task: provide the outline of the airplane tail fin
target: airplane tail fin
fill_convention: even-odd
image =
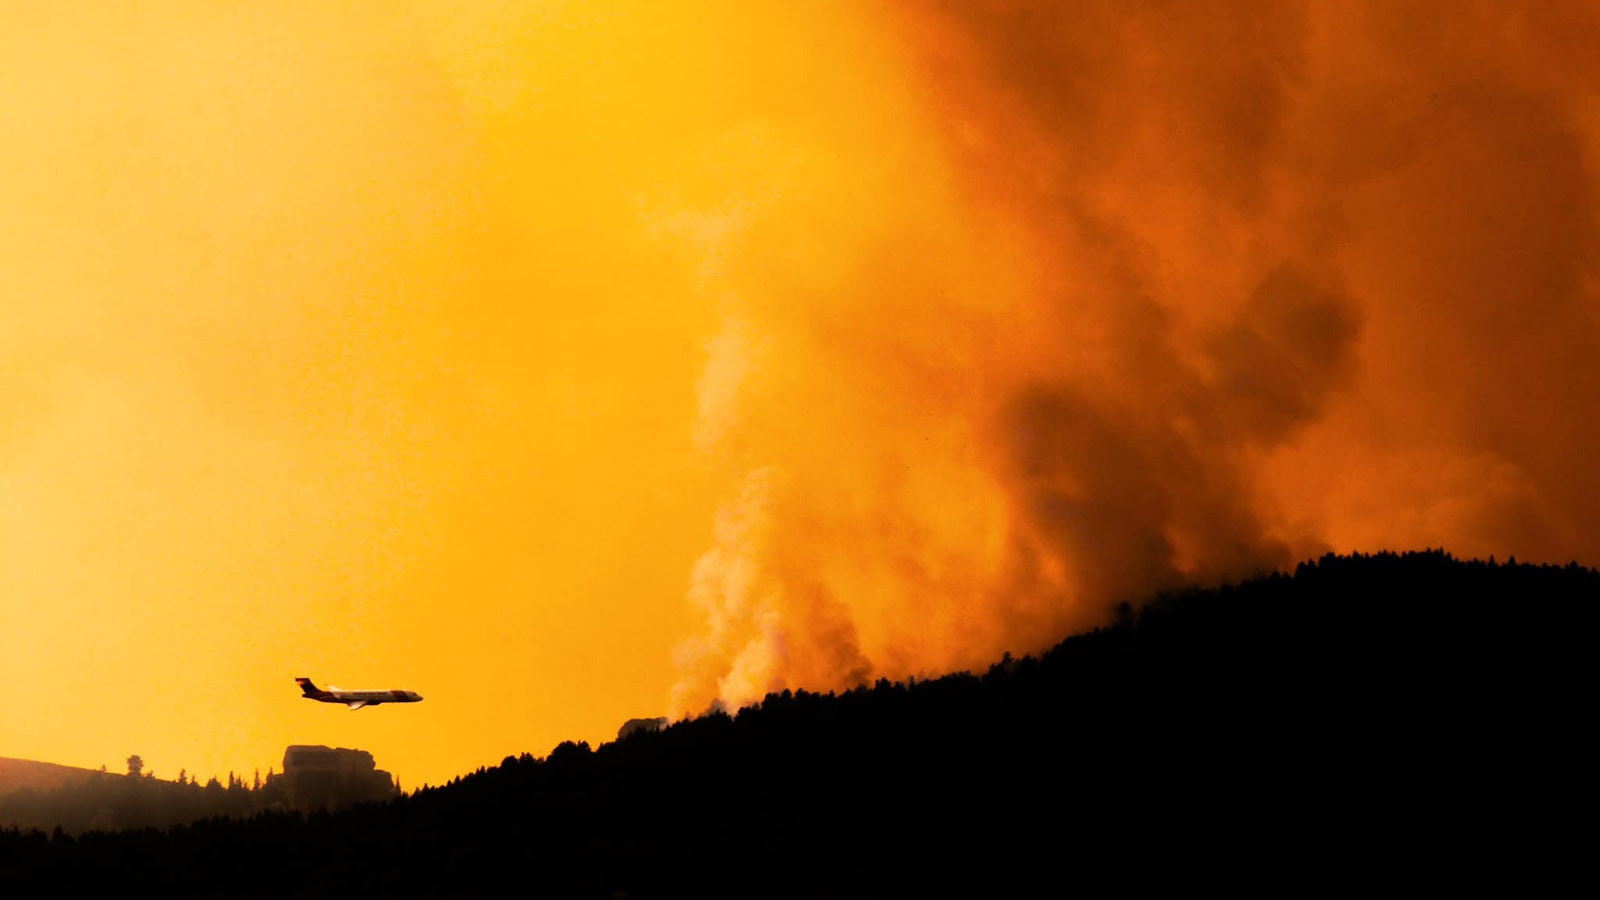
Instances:
[[[309,678],[303,677],[296,677],[296,683],[300,686],[305,697],[318,698],[323,694],[323,691],[315,686]]]

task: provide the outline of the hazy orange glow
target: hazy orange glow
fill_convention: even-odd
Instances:
[[[160,777],[268,769],[292,742],[365,748],[410,787],[572,739],[609,740],[624,719],[741,704],[783,687],[826,689],[965,667],[1048,646],[1116,602],[1170,584],[1237,577],[1327,550],[1444,546],[1459,554],[1600,563],[1600,483],[1589,411],[1600,397],[1595,179],[1600,157],[1600,14],[1581,2],[1515,9],[1427,3],[501,3],[268,4],[9,5],[0,17],[0,677],[0,755],[117,769],[134,752]],[[350,688],[413,688],[426,702],[354,712],[299,699],[297,675]]]

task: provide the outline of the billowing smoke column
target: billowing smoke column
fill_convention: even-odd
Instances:
[[[700,385],[702,442],[709,457],[743,479],[723,507],[690,591],[710,627],[682,651],[674,714],[749,702],[785,686],[824,690],[986,663],[1004,651],[1031,652],[1102,619],[1110,605],[1177,584],[1237,578],[1322,551],[1443,546],[1459,554],[1600,560],[1600,482],[1592,411],[1600,407],[1595,171],[1600,162],[1600,14],[1589,4],[977,2],[929,2],[881,9],[885,39],[899,46],[918,136],[842,184],[820,150],[789,167],[783,223],[747,202],[704,266],[725,318]]]

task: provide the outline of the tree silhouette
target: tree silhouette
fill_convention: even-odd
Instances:
[[[20,792],[0,797],[0,871],[11,894],[84,895],[131,884],[176,896],[476,896],[511,883],[539,896],[854,897],[1056,894],[1111,878],[1131,890],[1253,885],[1279,892],[1298,883],[1517,879],[1518,895],[1592,878],[1586,832],[1571,825],[1571,811],[1591,806],[1595,742],[1577,711],[1592,705],[1594,639],[1600,631],[1600,573],[1581,568],[1459,562],[1435,552],[1324,557],[1248,583],[1154,597],[1036,656],[1003,658],[984,672],[866,685],[835,695],[788,689],[731,714],[723,710],[609,743],[563,742],[541,760],[525,753],[434,786],[329,813],[295,811],[287,779],[269,770],[258,793],[235,776],[187,786],[113,779],[79,805],[85,818],[105,806],[112,833],[36,830],[41,798]],[[240,860],[272,860],[240,880]],[[170,826],[159,793],[188,824]],[[362,859],[404,860],[404,865],[351,865]],[[715,852],[716,865],[685,864]]]

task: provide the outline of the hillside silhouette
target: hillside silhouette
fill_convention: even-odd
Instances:
[[[1285,892],[1332,886],[1399,889],[1501,884],[1525,890],[1591,882],[1586,825],[1594,801],[1593,666],[1600,574],[1584,567],[1458,561],[1441,551],[1328,557],[1240,585],[1162,595],[1036,657],[1004,658],[987,671],[902,683],[879,682],[837,695],[786,691],[733,714],[712,714],[601,744],[563,743],[541,759],[526,754],[411,795],[334,814],[275,813],[116,833],[0,832],[0,869],[8,888],[75,892],[112,886],[141,886],[180,896],[479,896],[504,890],[554,897],[806,897],[1007,896],[1026,890],[1058,895],[1112,885],[1121,890],[1205,886]]]
[[[72,837],[91,831],[125,831],[146,828],[165,828],[211,818],[245,819],[266,811],[292,811],[302,813],[339,810],[363,803],[394,798],[400,793],[389,772],[377,768],[370,752],[316,745],[290,745],[285,752],[282,773],[269,769],[264,779],[259,771],[249,780],[229,772],[225,783],[214,776],[203,783],[181,770],[176,780],[158,779],[144,768],[140,756],[129,757],[127,774],[62,767],[48,764],[0,759],[0,776],[16,776],[15,782],[0,782],[0,828],[59,830]]]
[[[50,791],[67,786],[87,783],[99,773],[95,770],[43,762],[5,757],[0,757],[0,796],[17,790]]]

